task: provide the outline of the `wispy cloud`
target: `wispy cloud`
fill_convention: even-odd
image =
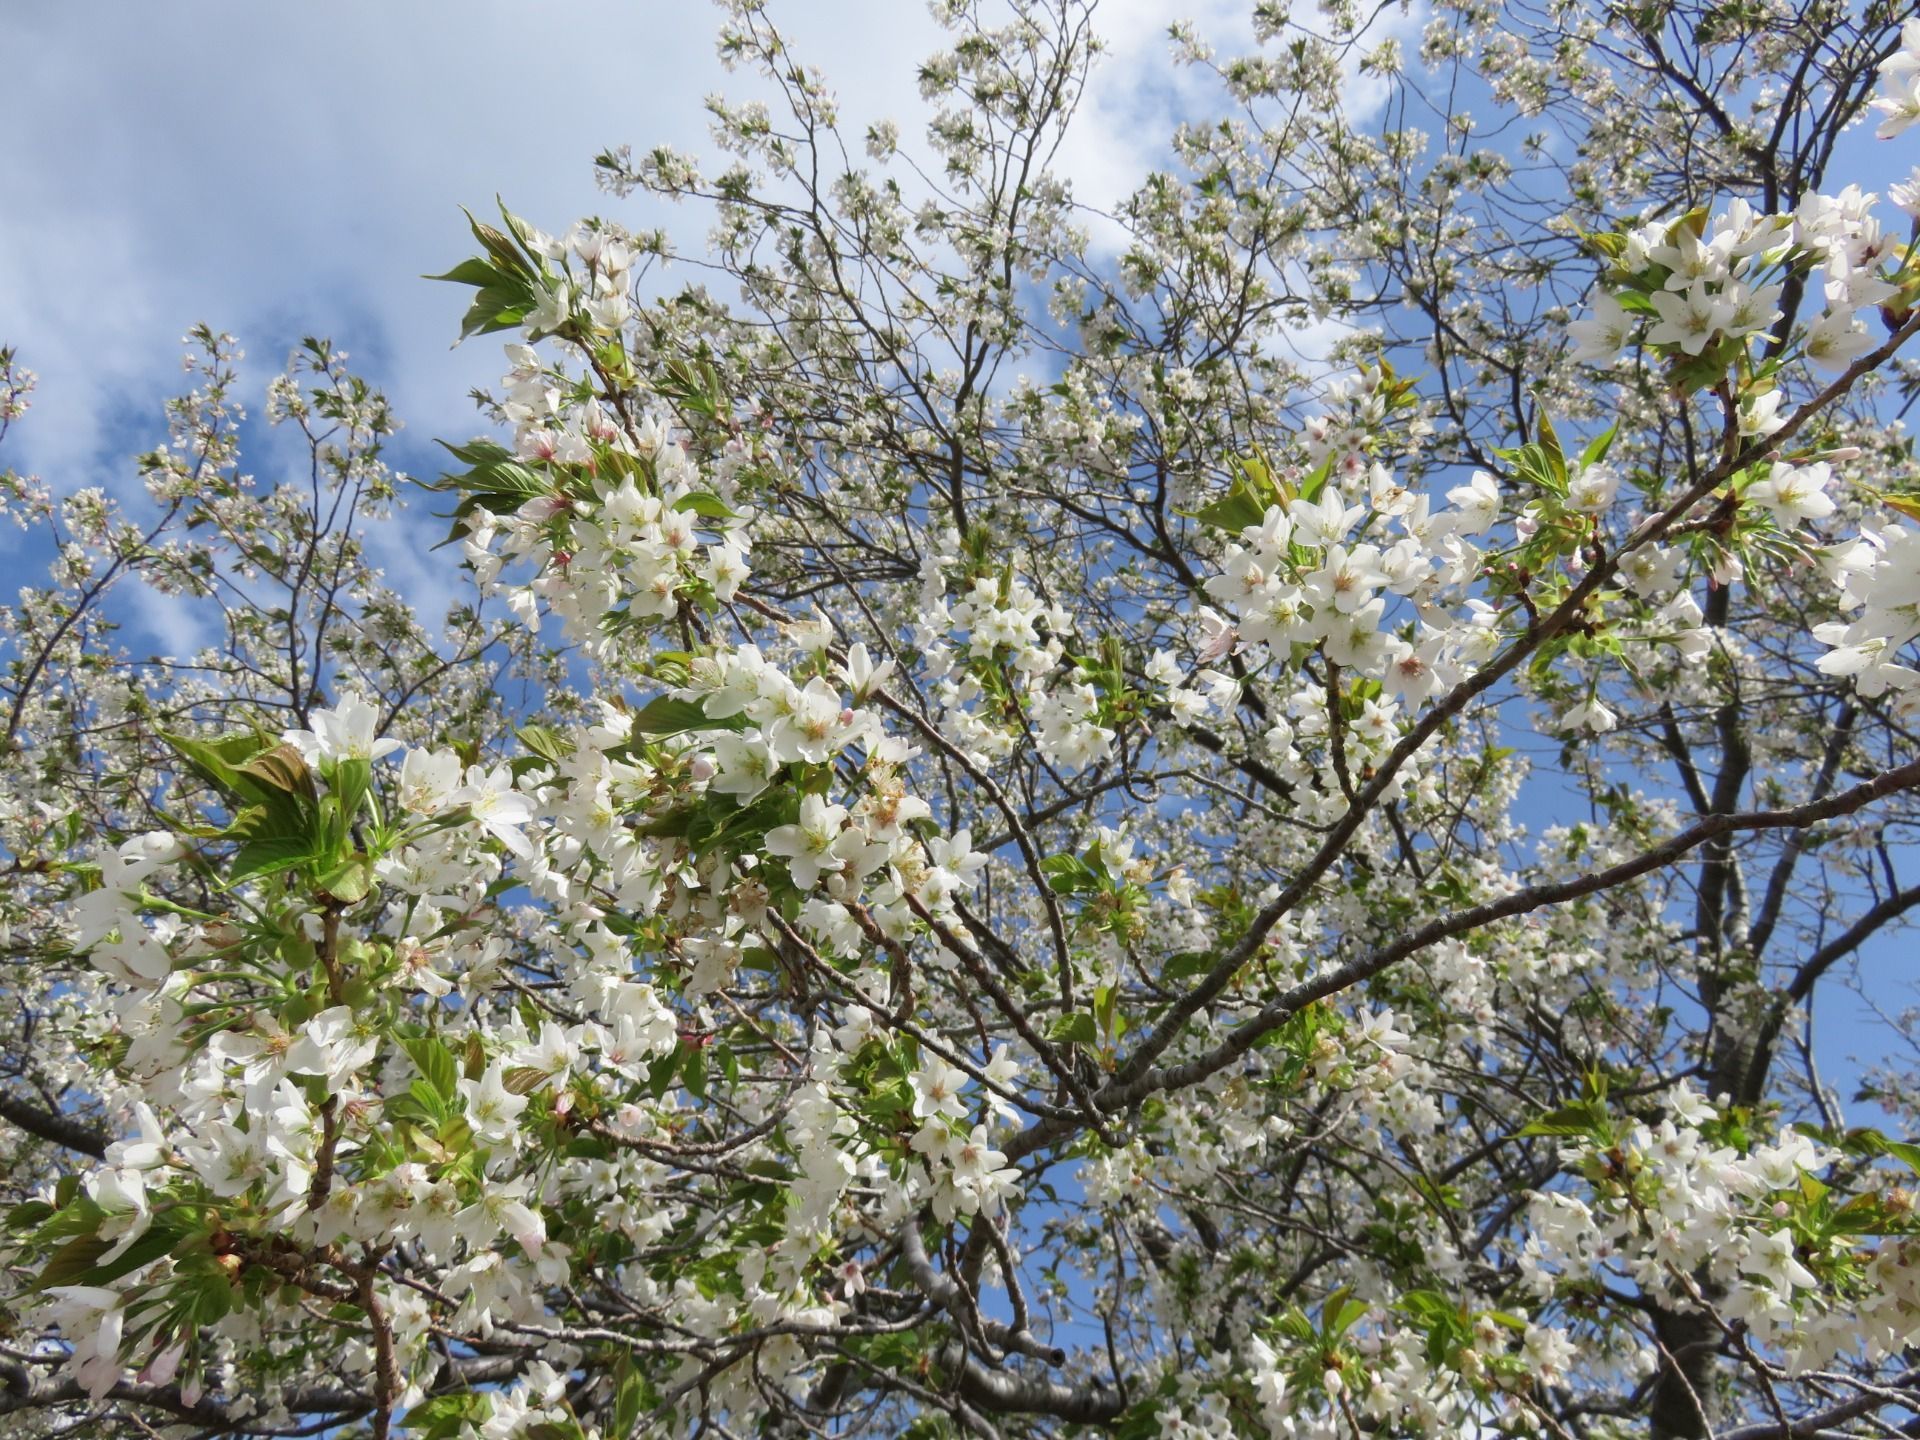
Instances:
[[[132,490],[131,455],[158,438],[160,401],[178,386],[178,338],[197,320],[237,332],[249,350],[248,399],[303,333],[331,334],[386,389],[409,430],[396,452],[402,463],[432,464],[426,440],[476,428],[466,392],[498,378],[498,349],[485,343],[450,349],[463,296],[422,279],[466,253],[460,205],[487,206],[496,192],[543,226],[607,212],[632,225],[698,226],[703,219],[607,198],[593,186],[590,157],[609,144],[707,149],[705,95],[752,91],[751,77],[725,74],[714,52],[715,11],[661,0],[572,0],[562,8],[496,0],[437,5],[345,0],[326,5],[262,5],[253,0],[180,0],[180,4],[118,6],[110,26],[89,6],[20,7],[9,18],[10,98],[16,113],[34,117],[33,139],[10,146],[0,169],[8,203],[0,210],[0,333],[43,378],[34,413],[8,440],[13,462],[67,491],[91,483]],[[1250,45],[1244,0],[1105,0],[1096,23],[1110,43],[1060,165],[1087,202],[1112,207],[1148,168],[1165,165],[1172,127],[1210,94],[1210,80],[1169,64],[1166,25],[1186,13],[1224,50]],[[892,116],[910,136],[921,110],[914,73],[942,36],[924,10],[897,0],[842,0],[780,7],[795,53],[829,73],[855,139],[869,120]]]

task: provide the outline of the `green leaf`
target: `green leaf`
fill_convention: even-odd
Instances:
[[[1227,494],[1194,510],[1178,512],[1235,535],[1248,527],[1261,525],[1265,514],[1265,506],[1242,484],[1237,482]]]
[[[698,806],[683,806],[635,827],[635,833],[642,836],[665,838],[684,838],[689,834]]]
[[[518,1095],[526,1095],[547,1081],[549,1077],[548,1072],[534,1067],[521,1066],[507,1069],[502,1078],[503,1087],[511,1093]]]
[[[1583,1101],[1556,1109],[1524,1126],[1518,1133],[1520,1137],[1575,1137],[1612,1138],[1604,1106],[1590,1101]]]
[[[484,438],[478,438],[459,445],[443,439],[435,441],[456,458],[472,466],[484,467],[512,459],[514,453],[496,441]]]
[[[85,1283],[101,1259],[113,1245],[91,1233],[73,1239],[50,1256],[35,1279],[32,1288],[42,1290],[60,1286]]]
[[[1553,456],[1540,444],[1528,444],[1506,453],[1513,465],[1516,479],[1535,488],[1559,495],[1565,495],[1567,486],[1564,460]]]
[[[697,1045],[685,1045],[680,1079],[688,1092],[697,1099],[704,1099],[707,1092],[707,1071],[705,1047]]]
[[[1295,1341],[1310,1342],[1314,1337],[1312,1325],[1305,1315],[1295,1308],[1291,1308],[1280,1317],[1277,1323],[1279,1333]]]
[[[1331,1341],[1342,1336],[1368,1312],[1369,1307],[1364,1301],[1351,1297],[1345,1289],[1339,1289],[1329,1296],[1322,1306],[1322,1334]]]
[[[1920,495],[1882,494],[1881,503],[1910,519],[1920,522]]]
[[[162,736],[192,771],[221,791],[235,812],[224,834],[243,843],[229,866],[226,882],[230,887],[258,874],[286,870],[326,852],[314,779],[299,751],[282,742],[271,742],[257,733],[243,733],[207,741],[170,733]]]
[[[1080,1043],[1091,1046],[1097,1044],[1099,1032],[1095,1019],[1090,1013],[1074,1011],[1063,1015],[1054,1021],[1048,1032],[1049,1039],[1058,1042]]]
[[[407,1095],[419,1106],[422,1113],[437,1129],[451,1114],[447,1103],[430,1082],[424,1079],[417,1079],[409,1084]]]
[[[1558,483],[1559,489],[1563,494],[1567,486],[1568,474],[1564,450],[1546,409],[1543,404],[1537,409],[1536,428],[1536,441]]]
[[[1396,1305],[1424,1327],[1438,1321],[1458,1319],[1459,1307],[1435,1291],[1427,1290],[1413,1290],[1402,1294]]]
[[[329,793],[335,801],[337,814],[344,823],[343,832],[359,812],[371,789],[372,763],[363,757],[335,761],[328,771]]]
[[[189,769],[217,788],[230,793],[236,793],[238,767],[262,749],[261,737],[253,734],[235,734],[208,741],[181,734],[162,731],[159,737],[186,762]]]
[[[457,1089],[458,1069],[451,1051],[437,1036],[429,1034],[414,1038],[404,1038],[399,1042],[422,1076],[442,1100],[452,1101]]]
[[[706,715],[702,702],[661,695],[648,702],[634,717],[634,730],[652,736],[668,736],[700,730],[736,730],[745,726],[744,716],[731,716],[717,719]]]
[[[1046,874],[1049,888],[1057,894],[1083,893],[1105,888],[1099,875],[1078,855],[1065,854],[1044,858],[1039,868]]]
[[[1600,257],[1609,260],[1617,260],[1625,251],[1628,241],[1625,235],[1612,232],[1600,232],[1592,233],[1576,232]]]
[[[701,858],[722,846],[735,852],[756,848],[769,830],[797,819],[800,800],[797,792],[782,786],[767,792],[745,807],[738,807],[731,796],[710,793],[690,818],[685,837],[696,858]]]
[[[625,1437],[632,1433],[647,1402],[649,1388],[645,1376],[634,1367],[630,1351],[622,1350],[616,1367],[612,1435],[616,1437]]]
[[[1827,1223],[1834,1234],[1867,1235],[1883,1235],[1913,1232],[1916,1220],[1909,1206],[1889,1206],[1884,1197],[1870,1193],[1856,1196],[1833,1213]]]
[[[694,513],[708,519],[723,520],[738,518],[736,513],[712,493],[696,491],[682,497],[673,507],[677,510]]]
[[[477,336],[520,327],[535,302],[531,286],[507,284],[480,290],[463,318],[459,338],[463,340]]]
[[[241,846],[228,865],[224,880],[226,887],[231,889],[263,874],[291,872],[319,858],[312,840],[298,837],[253,840]]]
[[[308,804],[317,803],[317,792],[311,771],[300,751],[289,743],[283,741],[257,754],[236,768],[235,779],[244,792],[252,786],[264,787],[266,792],[283,794]]]
[[[355,854],[345,861],[326,870],[316,878],[319,888],[336,900],[348,905],[355,904],[367,895],[372,887],[373,871],[371,859],[367,855]]]
[[[416,1081],[405,1091],[387,1095],[382,1102],[382,1118],[396,1127],[410,1125],[425,1128],[437,1128],[444,1112],[444,1106],[426,1083]]]
[[[1713,386],[1725,378],[1729,367],[1728,342],[1724,340],[1719,344],[1707,346],[1698,356],[1690,356],[1678,351],[1671,356],[1668,374],[1668,382],[1674,389],[1688,393]],[[1741,353],[1745,352],[1746,341],[1736,341]]]
[[[181,1243],[187,1232],[185,1224],[157,1218],[147,1232],[111,1261],[101,1260],[117,1242],[90,1235],[81,1236],[65,1245],[49,1259],[34,1283],[36,1290],[69,1284],[104,1285],[172,1253]]]
[[[647,1086],[650,1096],[656,1101],[664,1097],[672,1085],[682,1063],[677,1049],[653,1060],[648,1067]]]
[[[1237,535],[1247,527],[1261,524],[1269,507],[1283,502],[1281,487],[1276,484],[1266,464],[1256,456],[1245,456],[1236,461],[1237,474],[1227,493],[1194,510],[1176,512]]]
[[[459,493],[465,498],[454,514],[463,515],[476,508],[499,514],[511,514],[531,499],[554,495],[554,484],[499,445],[485,440],[457,446],[444,441],[437,442],[472,468],[461,472],[443,472],[437,481],[419,483],[429,490]]]
[[[56,1189],[56,1203],[63,1202],[60,1209],[44,1221],[31,1238],[35,1246],[43,1246],[54,1240],[95,1232],[105,1212],[90,1197],[83,1194],[63,1194],[66,1180],[71,1180],[77,1190],[78,1176],[63,1177],[61,1188]]]
[[[421,1440],[455,1440],[471,1425],[476,1426],[492,1416],[493,1402],[491,1396],[482,1391],[459,1390],[432,1397],[409,1409],[405,1416],[407,1433]]]
[[[550,762],[558,764],[573,753],[574,747],[571,741],[546,727],[531,724],[517,728],[515,734],[522,744],[535,755]]]
[[[470,212],[466,212],[472,232],[500,270],[509,275],[531,278],[535,272],[533,267],[522,251],[508,235],[474,217]],[[503,217],[507,218],[510,226],[515,222],[502,208]]]
[[[1206,952],[1189,951],[1177,954],[1170,959],[1162,969],[1162,978],[1171,981],[1194,978],[1209,973],[1215,960]]]
[[[7,1229],[14,1231],[24,1231],[36,1228],[52,1217],[56,1212],[55,1207],[45,1201],[29,1200],[16,1205],[8,1211],[5,1224]]]
[[[1610,450],[1618,431],[1618,423],[1616,422],[1591,441],[1582,452],[1580,459],[1580,468],[1583,469],[1603,461]]]
[[[1301,499],[1310,503],[1315,502],[1330,477],[1333,458],[1331,452],[1300,485],[1299,495]]]
[[[499,285],[504,278],[499,269],[478,257],[472,257],[461,262],[448,272],[437,275],[426,275],[422,277],[432,280],[453,282],[483,288]]]

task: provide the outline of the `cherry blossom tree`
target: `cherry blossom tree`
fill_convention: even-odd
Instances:
[[[1920,817],[1920,486],[1900,416],[1918,393],[1920,171],[1892,180],[1920,113],[1920,25],[1885,4],[1433,5],[1410,57],[1405,11],[1255,6],[1256,53],[1223,58],[1176,25],[1174,53],[1219,95],[1115,214],[1089,212],[1058,163],[1100,42],[1081,0],[941,1],[951,44],[923,66],[924,145],[882,122],[855,136],[760,4],[733,0],[719,46],[768,100],[712,103],[717,162],[660,150],[600,155],[609,217],[473,220],[463,337],[509,338],[486,436],[447,446],[449,614],[429,625],[369,562],[365,533],[413,486],[384,458],[397,421],[333,346],[308,341],[266,397],[310,463],[266,481],[241,470],[235,342],[205,329],[135,497],[0,476],[0,502],[55,558],[3,617],[0,936],[6,971],[4,1392],[8,1434],[607,1439],[639,1435],[1772,1437],[1905,1434],[1920,1403],[1920,1146],[1891,1135],[1920,1089],[1896,1053],[1873,1076],[1879,1110],[1852,1114],[1823,1080],[1812,1010],[1920,907],[1911,851]],[[129,606],[184,606],[209,641],[190,657],[145,657],[129,641]],[[697,242],[619,222],[634,191],[702,209]],[[0,351],[0,436],[26,412],[33,378]],[[1839,180],[1856,151],[1887,168],[1877,194]]]

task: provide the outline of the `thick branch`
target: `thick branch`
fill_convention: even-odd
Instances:
[[[12,1095],[0,1091],[0,1118],[38,1138],[99,1160],[104,1159],[109,1138],[93,1126],[75,1118],[32,1105]]]
[[[295,1419],[291,1425],[278,1426],[234,1415],[230,1400],[202,1397],[188,1405],[178,1386],[123,1382],[114,1385],[99,1404],[118,1404],[160,1411],[227,1436],[268,1436],[312,1433],[311,1417],[324,1416],[341,1423],[364,1415],[374,1408],[372,1397],[364,1391],[334,1386],[316,1386],[290,1392],[284,1397],[283,1408]],[[89,1403],[89,1392],[73,1378],[36,1379],[25,1364],[0,1363],[0,1415]],[[443,1374],[444,1383],[433,1393],[501,1382],[513,1376],[524,1362],[524,1356],[499,1356],[455,1360]]]
[[[1920,786],[1920,760],[1889,770],[1870,782],[1818,801],[1787,809],[1709,816],[1629,861],[1563,881],[1528,888],[1440,918],[1414,930],[1392,944],[1299,983],[1270,1002],[1210,1052],[1184,1064],[1151,1068],[1130,1077],[1124,1073],[1094,1096],[1094,1104],[1108,1112],[1131,1107],[1151,1093],[1192,1085],[1232,1063],[1265,1035],[1310,1004],[1346,990],[1430,946],[1497,921],[1607,890],[1667,865],[1714,838],[1737,831],[1800,827],[1857,811],[1886,796]],[[1006,1148],[1010,1159],[1022,1158],[1068,1133],[1061,1122],[1044,1122],[1015,1137]]]

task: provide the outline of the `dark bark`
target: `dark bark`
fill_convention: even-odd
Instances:
[[[85,1121],[31,1104],[12,1095],[0,1091],[0,1118],[33,1136],[95,1159],[103,1159],[111,1138]]]

